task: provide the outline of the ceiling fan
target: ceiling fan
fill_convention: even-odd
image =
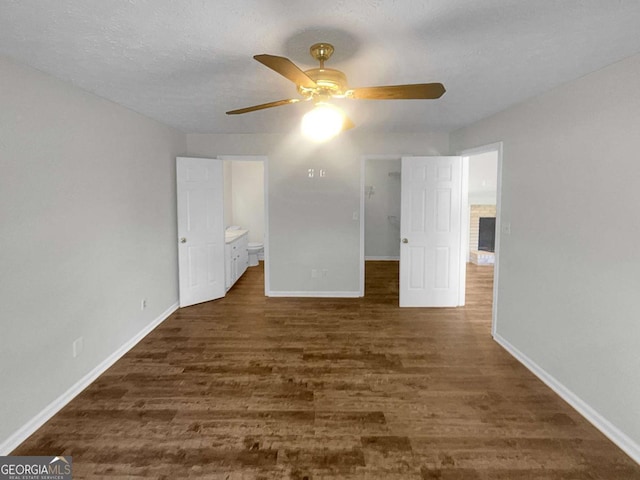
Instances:
[[[325,68],[324,63],[330,58],[334,51],[334,47],[327,43],[316,43],[310,47],[310,55],[320,63],[320,67],[303,71],[287,58],[268,54],[254,55],[254,59],[293,82],[302,98],[291,98],[252,106],[226,112],[230,115],[241,114],[259,110],[311,100],[316,104],[323,103],[332,98],[341,98],[379,100],[410,99],[437,99],[445,93],[445,87],[440,83],[430,83],[352,88],[348,87],[346,75],[337,69]]]

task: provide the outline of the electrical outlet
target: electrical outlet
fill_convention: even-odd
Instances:
[[[141,302],[141,310],[145,310],[147,306],[147,301],[146,299],[142,299]]]
[[[74,358],[76,358],[82,353],[83,349],[83,337],[79,337],[73,342],[72,347],[72,353]]]
[[[322,277],[328,277],[328,271],[327,269],[323,269],[322,272]]]
[[[502,233],[507,235],[511,234],[511,226],[510,222],[506,222],[502,224],[501,229]]]
[[[317,278],[318,276],[318,270],[316,269],[312,269],[311,272],[311,277],[313,278]]]
[[[315,175],[315,170],[313,169],[308,169],[307,174],[309,178],[313,178]]]

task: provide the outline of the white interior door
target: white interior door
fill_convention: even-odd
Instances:
[[[179,280],[180,307],[183,307],[223,297],[225,293],[224,236],[224,191],[223,162],[215,159],[177,157],[177,206],[178,228]]]
[[[400,282],[400,307],[450,307],[459,305],[459,283],[461,271],[461,257],[462,161],[462,157],[403,157],[401,179],[401,217]]]

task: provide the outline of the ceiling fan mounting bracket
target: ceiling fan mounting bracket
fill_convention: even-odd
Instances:
[[[330,58],[334,51],[333,45],[326,43],[320,43],[315,44],[310,47],[310,53],[313,58],[321,63],[321,68],[323,68],[323,63]]]

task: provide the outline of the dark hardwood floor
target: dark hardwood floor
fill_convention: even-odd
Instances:
[[[398,309],[397,262],[367,262],[366,295],[364,299],[292,299],[263,297],[263,268],[251,267],[224,299],[178,310],[15,451],[14,455],[73,455],[74,479],[119,478],[186,478],[275,480],[366,479],[402,480],[451,479],[619,480],[640,479],[638,466],[493,341],[490,334],[492,268],[469,265],[467,307],[455,309]]]

